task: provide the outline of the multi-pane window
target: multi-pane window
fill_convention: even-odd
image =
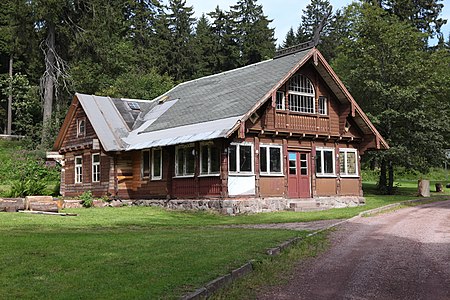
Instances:
[[[327,115],[328,113],[328,102],[326,97],[322,96],[320,96],[318,100],[318,111],[320,115]]]
[[[334,176],[335,174],[335,166],[334,153],[334,149],[328,148],[317,148],[316,151],[316,175],[319,176]]]
[[[259,154],[260,158],[260,170],[261,174],[273,175],[274,174],[282,174],[282,146],[266,145],[261,145]]]
[[[288,87],[289,99],[289,110],[296,112],[307,113],[315,113],[315,93],[314,88],[310,80],[306,77],[302,75],[298,74],[290,79]]]
[[[150,175],[150,152],[149,150],[146,150],[142,151],[142,177],[144,178],[148,178]]]
[[[357,149],[344,148],[339,150],[339,154],[340,172],[341,176],[358,176],[357,157]]]
[[[242,144],[231,144],[229,148],[229,173],[253,173],[253,144],[240,143]]]
[[[162,149],[158,148],[155,149],[142,151],[142,177],[145,178],[151,177],[152,180],[158,180],[162,178]]]
[[[220,172],[220,149],[217,147],[211,144],[205,144],[201,146],[200,151],[201,160],[200,163],[200,174],[203,175],[210,175],[219,174]]]
[[[284,91],[277,91],[276,94],[276,109],[280,110],[284,110],[285,108],[285,95]]]
[[[151,167],[152,173],[152,179],[154,180],[161,179],[162,177],[162,149],[158,148],[154,149],[152,149],[152,169]]]
[[[303,153],[301,153],[300,156],[300,174],[303,175],[308,175],[308,158],[307,154]]]
[[[193,176],[195,171],[195,149],[193,145],[188,145],[186,146],[180,146],[176,148],[176,154],[175,152],[176,157],[176,161],[175,172],[176,176]]]
[[[82,183],[83,166],[82,161],[82,156],[76,156],[75,159],[75,183]]]
[[[77,119],[77,137],[80,137],[85,136],[86,125],[85,120],[86,119]]]
[[[92,182],[100,182],[100,154],[92,154]]]
[[[297,173],[297,156],[295,152],[289,152],[289,157],[288,155],[289,161],[289,174],[292,175],[296,175]]]

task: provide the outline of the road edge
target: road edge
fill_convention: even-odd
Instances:
[[[420,199],[407,200],[360,212],[359,214],[348,219],[345,219],[312,232],[305,237],[298,237],[292,238],[283,242],[277,246],[266,250],[266,254],[269,256],[277,256],[284,250],[289,248],[307,238],[328,230],[361,217],[369,216],[401,206],[401,205],[414,203],[425,204],[441,201],[450,201],[450,195],[443,200],[440,200],[435,197]],[[207,283],[194,291],[183,296],[179,299],[186,300],[191,300],[204,299],[212,295],[216,291],[228,285],[237,279],[242,277],[254,271],[253,265],[256,260],[251,260],[238,268],[233,270],[225,275],[219,277]]]

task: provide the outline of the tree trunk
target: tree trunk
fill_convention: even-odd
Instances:
[[[11,52],[9,60],[9,88],[8,95],[7,120],[7,130],[6,134],[11,136],[12,132],[12,91],[13,71],[13,55]]]
[[[392,195],[394,192],[394,171],[393,164],[391,160],[389,160],[388,165],[389,177],[388,186],[387,190],[389,195]]]
[[[51,21],[48,25],[48,29],[46,41],[45,62],[46,70],[42,79],[43,91],[43,127],[41,143],[43,144],[49,136],[50,124],[53,106],[54,93],[55,81],[55,55],[56,51],[55,46],[55,25]]]
[[[385,191],[386,193],[387,181],[387,164],[385,159],[384,158],[381,160],[380,169],[380,175],[378,185],[378,190],[384,193]]]

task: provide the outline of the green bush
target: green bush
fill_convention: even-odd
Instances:
[[[0,184],[6,187],[2,194],[8,197],[24,197],[30,195],[42,195],[47,193],[51,193],[56,197],[55,192],[47,190],[47,186],[58,184],[60,175],[60,167],[56,166],[52,167],[45,164],[45,151],[34,151],[26,150],[20,141],[0,141]]]
[[[82,199],[82,206],[86,208],[88,208],[92,207],[94,203],[94,199],[90,190],[84,192],[79,196],[78,197],[81,201]]]
[[[13,181],[10,191],[7,194],[8,197],[16,198],[17,197],[24,197],[32,195],[44,195],[47,187],[46,183],[42,181],[37,181],[30,179],[26,179],[22,180],[17,180]]]

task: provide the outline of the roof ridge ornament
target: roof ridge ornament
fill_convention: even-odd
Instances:
[[[289,55],[294,54],[301,51],[315,47],[315,44],[313,40],[311,40],[306,42],[298,44],[294,46],[278,50],[275,53],[274,59],[282,57]]]

